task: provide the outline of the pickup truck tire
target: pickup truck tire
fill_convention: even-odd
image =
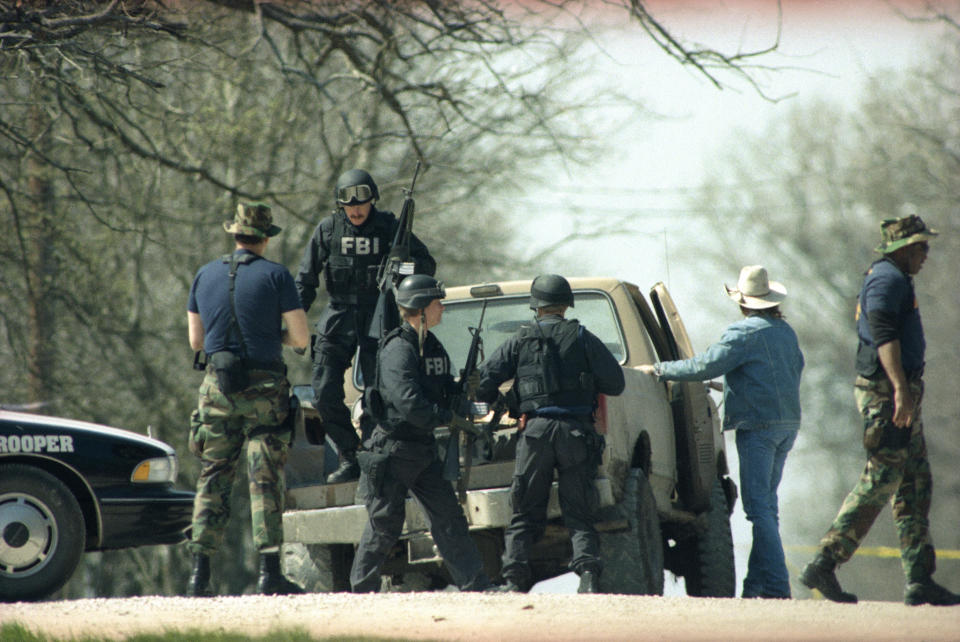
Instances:
[[[85,547],[85,524],[82,512],[76,498],[62,482],[48,472],[32,466],[13,464],[0,466],[0,570],[0,600],[31,600],[40,599],[59,589],[72,575],[80,560]]]
[[[734,597],[736,593],[736,585],[733,542],[729,518],[728,501],[720,480],[715,480],[711,493],[711,506],[705,517],[705,530],[699,533],[697,537],[686,541],[681,552],[689,563],[684,573],[687,595],[699,597]]]
[[[353,558],[353,546],[349,544],[313,544],[285,543],[283,547],[284,568],[285,574],[290,580],[298,584],[308,592],[350,592],[349,576]]]
[[[617,511],[629,524],[629,530],[600,533],[601,554],[604,562],[604,569],[600,577],[600,588],[603,593],[662,595],[664,587],[664,556],[662,535],[654,495],[643,469],[635,468],[628,473],[624,486],[624,496]]]

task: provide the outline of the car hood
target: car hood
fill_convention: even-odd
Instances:
[[[0,410],[0,429],[3,429],[5,424],[15,427],[40,427],[48,429],[66,430],[83,433],[106,435],[139,443],[161,449],[169,454],[175,454],[174,449],[166,443],[156,439],[127,430],[89,422],[64,418],[11,411]]]

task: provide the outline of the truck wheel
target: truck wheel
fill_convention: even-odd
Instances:
[[[43,598],[57,590],[71,577],[79,562],[85,546],[85,525],[83,515],[76,499],[67,487],[53,475],[32,466],[20,465],[0,466],[0,600],[35,600]]]
[[[309,592],[350,592],[349,576],[353,558],[353,546],[348,544],[312,544],[287,543],[283,544],[284,572],[290,580],[298,584]]]
[[[619,507],[620,518],[628,521],[629,529],[625,531],[600,533],[601,554],[604,562],[604,569],[600,577],[600,590],[605,593],[662,595],[664,586],[664,557],[662,537],[655,499],[645,473],[640,468],[634,468],[628,473],[624,487],[624,496]]]
[[[716,480],[711,491],[711,506],[706,516],[706,530],[684,543],[682,554],[686,556],[688,564],[685,574],[686,591],[688,595],[700,597],[734,597],[736,592],[734,553],[727,499],[720,480]]]

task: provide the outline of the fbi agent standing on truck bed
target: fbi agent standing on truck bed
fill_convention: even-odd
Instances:
[[[573,557],[569,567],[580,576],[579,592],[597,592],[602,565],[598,536],[594,526],[599,502],[594,482],[604,447],[603,437],[596,433],[592,418],[597,394],[619,395],[626,385],[622,368],[606,346],[577,321],[564,319],[565,310],[575,304],[568,280],[558,275],[541,275],[531,285],[530,308],[536,311],[536,320],[503,343],[480,367],[476,395],[479,401],[495,402],[500,384],[513,377],[516,409],[522,416],[511,495],[513,515],[506,532],[502,574],[506,591],[526,591],[532,586],[528,552],[545,531],[547,505],[555,468],[558,472],[559,500],[565,525],[571,530]]]
[[[405,516],[405,503],[409,490],[421,505],[428,519],[430,532],[455,584],[462,590],[479,591],[490,587],[490,581],[483,571],[481,558],[451,484],[445,480],[434,437],[434,429],[444,424],[471,432],[475,426],[464,417],[451,371],[450,359],[444,347],[428,329],[442,322],[443,307],[440,300],[445,296],[442,284],[427,275],[413,275],[403,279],[395,296],[404,322],[382,340],[378,356],[378,374],[371,407],[379,422],[360,457],[369,520],[358,546],[351,572],[351,587],[354,592],[374,592],[380,589],[380,569],[401,534]]]
[[[191,418],[190,450],[201,458],[189,548],[193,555],[193,569],[186,593],[191,596],[210,596],[210,557],[221,545],[230,510],[229,501],[237,466],[245,452],[249,480],[253,539],[260,554],[259,594],[298,593],[298,588],[283,577],[279,563],[285,490],[283,468],[293,431],[284,423],[290,413],[289,389],[281,345],[304,349],[309,339],[308,324],[289,270],[262,257],[270,238],[279,233],[266,204],[239,204],[233,223],[224,223],[224,229],[235,236],[236,250],[199,268],[191,288],[188,303],[188,331],[191,348],[205,351],[210,360],[199,393],[199,403]]]
[[[344,375],[359,345],[357,366],[365,383],[373,380],[378,339],[367,336],[379,294],[377,275],[380,264],[389,253],[398,222],[392,212],[378,210],[374,205],[379,196],[377,185],[367,171],[353,168],[340,176],[335,187],[336,210],[318,224],[300,262],[295,284],[306,312],[315,299],[322,271],[329,302],[317,322],[313,358],[313,375],[314,403],[326,432],[336,446],[340,459],[339,468],[328,476],[327,484],[354,480],[359,476],[356,454],[360,441],[352,424],[349,411],[344,402]],[[418,274],[433,275],[437,266],[427,248],[415,235],[411,235],[410,251]],[[367,412],[361,419],[361,431],[365,440],[373,426]]]

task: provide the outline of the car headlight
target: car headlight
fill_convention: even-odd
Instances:
[[[143,461],[136,466],[131,476],[131,481],[135,483],[149,483],[174,482],[177,476],[178,468],[178,463],[176,455],[167,455],[169,456],[148,459]]]

